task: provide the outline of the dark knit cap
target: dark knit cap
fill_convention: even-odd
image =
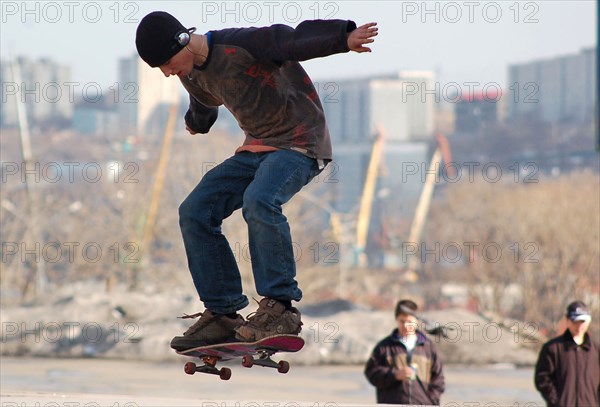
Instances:
[[[177,40],[177,35],[183,32],[190,32],[174,17],[168,13],[161,11],[155,11],[145,16],[139,23],[136,33],[136,45],[138,53],[143,60],[149,65],[154,68],[162,65],[184,48],[186,44],[182,45]]]

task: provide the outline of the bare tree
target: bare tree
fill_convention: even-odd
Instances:
[[[596,312],[600,309],[597,299],[599,291],[599,233],[600,213],[598,173],[580,172],[555,178],[540,177],[537,183],[517,183],[463,182],[447,188],[445,196],[435,203],[427,233],[427,243],[431,245],[437,243],[460,247],[464,252],[453,268],[466,274],[473,294],[478,300],[482,308],[536,323],[540,328],[551,331],[561,317],[568,302],[578,298],[587,300]],[[442,268],[440,264],[428,264],[430,274],[439,272]]]

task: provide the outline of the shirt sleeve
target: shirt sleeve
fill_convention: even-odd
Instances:
[[[303,61],[349,51],[347,41],[348,33],[356,29],[356,25],[353,21],[345,20],[309,20],[299,24],[295,29],[286,25],[278,24],[267,27],[255,28],[225,29],[221,31],[222,36],[219,41],[228,44],[242,47],[252,54],[256,59],[266,59],[278,62],[291,61]]]
[[[555,370],[554,359],[551,351],[547,345],[544,345],[540,353],[535,369],[535,384],[536,388],[547,402],[549,406],[555,406],[558,401],[558,396],[554,381]]]
[[[218,107],[209,107],[197,101],[194,97],[190,95],[190,104],[188,110],[185,115],[185,125],[195,132],[204,134],[208,132],[217,119],[218,115]]]
[[[429,396],[435,403],[439,404],[442,393],[445,391],[445,380],[443,372],[442,364],[435,347],[431,343],[431,360],[432,364],[431,369],[431,374],[430,381],[428,387]]]
[[[393,367],[388,362],[386,354],[382,346],[377,346],[373,351],[369,359],[366,364],[364,372],[367,379],[372,385],[379,389],[383,389],[392,387],[398,383],[393,372]]]

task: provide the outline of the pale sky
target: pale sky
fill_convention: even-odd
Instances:
[[[402,69],[421,70],[435,70],[439,83],[495,82],[506,86],[507,65],[578,52],[583,47],[595,46],[597,37],[596,2],[592,0],[544,1],[335,1],[240,1],[234,2],[212,1],[110,1],[2,1],[1,56],[4,61],[11,55],[24,55],[34,59],[45,57],[71,67],[73,82],[95,82],[105,88],[118,81],[118,58],[135,54],[135,31],[139,20],[150,11],[163,10],[172,13],[186,26],[197,26],[199,32],[229,27],[260,26],[281,23],[295,26],[302,20],[320,18],[353,19],[358,25],[372,21],[378,22],[380,33],[370,54],[345,54],[304,62],[304,66],[315,81],[391,73]]]

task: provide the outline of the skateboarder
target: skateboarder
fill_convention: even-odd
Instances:
[[[207,133],[217,118],[218,106],[223,105],[234,115],[245,134],[245,141],[231,157],[207,173],[179,207],[180,223],[189,266],[195,286],[206,310],[193,316],[201,318],[182,335],[172,339],[171,348],[182,349],[234,339],[252,341],[276,334],[299,334],[302,324],[300,314],[291,302],[301,300],[302,294],[295,279],[295,266],[289,225],[281,207],[325,167],[332,158],[330,139],[322,106],[312,81],[300,65],[300,61],[351,51],[360,53],[372,51],[366,45],[372,43],[378,32],[375,22],[357,27],[353,21],[335,20],[304,21],[295,28],[279,24],[261,28],[236,28],[210,31],[204,34],[194,34],[195,28],[186,29],[174,16],[164,12],[152,12],[142,19],[137,29],[136,44],[140,57],[152,67],[158,67],[165,76],[177,75],[190,96],[190,105],[184,119],[189,134]],[[257,292],[263,297],[256,312],[245,321],[237,312],[248,305],[247,297],[243,295],[240,274],[229,244],[221,230],[222,221],[240,207],[248,228],[250,253]]]

